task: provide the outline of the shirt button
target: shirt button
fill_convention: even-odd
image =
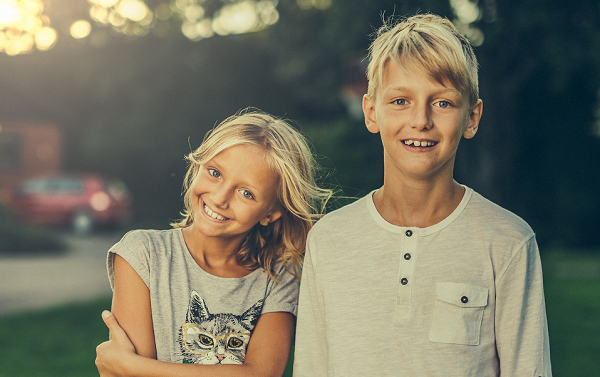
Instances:
[[[407,237],[411,237],[413,233],[411,230],[407,230],[405,233]]]
[[[402,278],[400,282],[401,282],[402,285],[407,285],[408,283],[408,282],[407,278]]]
[[[469,300],[467,296],[462,296],[461,298],[461,302],[466,304]]]
[[[404,254],[404,258],[405,260],[409,260],[411,259],[411,255],[409,253],[405,253],[407,254]]]

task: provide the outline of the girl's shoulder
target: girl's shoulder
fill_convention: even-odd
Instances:
[[[169,251],[175,246],[182,247],[182,237],[180,229],[157,230],[147,229],[139,229],[127,232],[118,243],[111,248],[111,251],[115,252],[119,250],[135,250],[144,251],[147,253],[152,253],[160,251],[164,252]]]

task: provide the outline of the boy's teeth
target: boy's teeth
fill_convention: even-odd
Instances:
[[[228,219],[214,212],[205,204],[204,206],[204,210],[206,214],[207,214],[211,217],[218,220],[226,220]]]
[[[406,140],[404,141],[405,145],[412,145],[418,147],[429,147],[434,145],[436,143],[429,141],[424,141],[410,140]]]

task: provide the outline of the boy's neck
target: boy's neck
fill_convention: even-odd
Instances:
[[[390,223],[399,226],[424,228],[437,224],[449,216],[459,205],[465,192],[465,188],[452,179],[445,182],[418,181],[384,182],[384,184],[373,196],[374,203],[381,216]]]

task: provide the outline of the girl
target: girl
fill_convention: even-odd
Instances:
[[[332,192],[316,186],[313,179],[314,159],[303,137],[284,121],[260,112],[246,112],[230,117],[208,133],[200,147],[188,156],[189,167],[184,184],[184,210],[181,221],[173,224],[171,230],[139,230],[130,232],[108,251],[109,278],[113,289],[112,314],[104,312],[103,317],[111,332],[110,340],[98,346],[96,364],[101,376],[244,376],[248,375],[281,376],[285,368],[293,339],[299,280],[299,272],[305,247],[305,239],[315,217],[322,211]]]

